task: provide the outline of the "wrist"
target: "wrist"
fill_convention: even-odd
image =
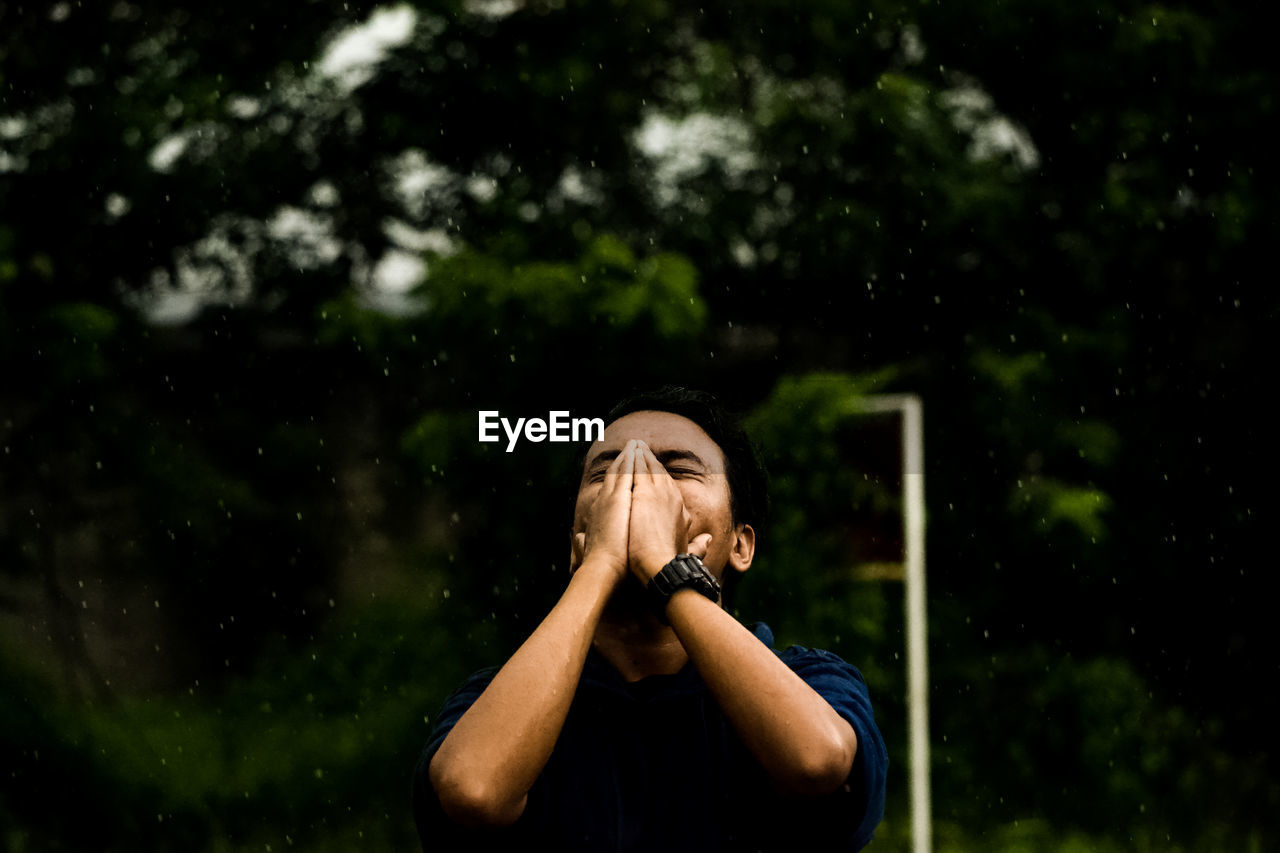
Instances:
[[[666,612],[669,604],[684,591],[696,593],[719,606],[721,594],[720,583],[705,567],[698,556],[686,553],[677,555],[652,576],[646,585],[646,591],[659,619],[668,623]]]
[[[637,555],[629,564],[632,571],[645,586],[651,581],[653,577],[660,573],[669,562],[676,557],[678,552],[673,549],[669,552],[659,552]]]
[[[664,609],[664,621],[674,626],[681,618],[690,614],[698,614],[703,606],[709,606],[717,610],[724,610],[719,600],[712,600],[704,594],[690,587],[684,587],[673,592]]]
[[[570,580],[571,583],[580,579],[581,584],[598,585],[605,587],[609,592],[626,575],[626,565],[618,566],[617,561],[609,559],[606,555],[593,554],[587,556],[574,572]]]

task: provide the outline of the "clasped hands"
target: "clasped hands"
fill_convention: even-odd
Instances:
[[[710,533],[701,534],[689,541],[690,519],[679,487],[644,441],[633,439],[628,442],[606,471],[601,485],[589,509],[586,530],[576,532],[573,541],[572,566],[574,571],[590,561],[612,572],[619,583],[629,571],[644,585],[678,553],[693,553],[705,558],[712,538]]]

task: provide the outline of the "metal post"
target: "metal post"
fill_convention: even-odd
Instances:
[[[928,670],[924,527],[925,523],[922,411],[920,398],[913,394],[868,395],[861,401],[863,410],[881,412],[898,411],[902,417],[905,570],[904,587],[907,651],[912,827],[912,848],[914,853],[932,853],[930,754],[928,727]]]

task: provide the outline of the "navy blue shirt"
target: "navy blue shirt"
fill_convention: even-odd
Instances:
[[[446,702],[414,774],[414,811],[424,851],[530,850],[587,851],[856,851],[869,842],[883,812],[887,755],[861,674],[831,652],[795,646],[775,653],[854,727],[858,743],[856,760],[844,787],[829,796],[803,799],[781,797],[733,729],[694,667],[688,664],[677,674],[652,676],[630,684],[596,652],[589,654],[575,697],[551,757],[529,793],[526,809],[515,825],[498,830],[465,830],[452,823],[443,813],[427,776],[429,762],[451,729],[495,676],[496,668],[475,673]],[[772,631],[760,622],[752,628],[755,636],[772,649]]]

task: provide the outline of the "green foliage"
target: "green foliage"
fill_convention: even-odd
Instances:
[[[1036,353],[1022,353],[1016,356],[1009,356],[988,350],[981,350],[973,356],[974,367],[982,374],[989,377],[1006,394],[1023,393],[1025,385],[1032,379],[1043,380],[1047,373],[1043,355]]]
[[[411,769],[429,730],[430,716],[466,672],[459,658],[448,650],[455,640],[439,613],[440,601],[419,592],[396,604],[373,604],[339,618],[301,651],[282,646],[265,656],[250,676],[211,696],[198,684],[182,695],[128,700],[84,712],[50,695],[21,695],[17,704],[5,703],[3,752],[9,758],[5,800],[32,816],[46,811],[31,799],[68,785],[83,801],[76,822],[52,818],[42,826],[28,823],[8,839],[8,849],[79,847],[110,851],[137,849],[138,843],[154,850],[295,848],[320,851],[350,849],[349,845],[404,848],[416,843],[407,808]],[[30,683],[5,670],[4,685],[30,692]]]
[[[776,385],[770,397],[753,412],[747,426],[762,448],[771,479],[772,518],[766,530],[762,531],[759,561],[766,579],[759,587],[762,602],[784,594],[801,610],[793,615],[822,636],[836,634],[830,622],[804,618],[810,607],[825,605],[855,594],[850,583],[855,562],[867,556],[849,550],[857,538],[851,534],[847,520],[854,516],[873,522],[898,514],[896,472],[890,471],[886,481],[878,471],[874,479],[850,464],[847,443],[856,432],[854,421],[863,411],[860,401],[865,394],[885,384],[892,374],[891,370],[868,376],[815,375],[785,378]]]
[[[1112,506],[1110,498],[1098,489],[1076,487],[1051,478],[1033,477],[1025,481],[1019,481],[1018,490],[1010,506],[1010,516],[1026,516],[1046,532],[1055,532],[1059,524],[1088,538],[1095,543],[1105,537],[1106,527],[1103,517]]]
[[[697,288],[697,274],[687,259],[667,252],[639,260],[625,243],[613,236],[598,236],[587,245],[576,263],[531,262],[510,268],[495,258],[469,253],[439,261],[423,290],[428,312],[445,322],[470,328],[505,322],[525,333],[553,336],[572,329],[578,335],[589,329],[596,334],[621,333],[635,327],[650,327],[659,339],[699,334],[707,312]]]
[[[1037,842],[1049,845],[1041,849],[1072,849],[1083,844],[1139,845],[1125,849],[1192,849],[1215,838],[1221,827],[1198,823],[1188,804],[1214,801],[1223,756],[1214,745],[1212,725],[1158,701],[1149,683],[1121,658],[1107,657],[1084,660],[1036,645],[1011,652],[984,636],[982,646],[993,651],[983,661],[955,670],[944,664],[934,690],[935,707],[942,708],[937,730],[935,789],[940,802],[941,844],[962,851],[975,842],[972,827],[989,822],[994,834],[987,840],[1003,849],[1032,849]],[[1067,840],[1048,842],[1045,834],[1065,824],[1076,828]],[[1001,713],[1012,702],[1028,711],[1013,720]],[[1204,762],[1187,762],[1187,753],[1200,751]],[[997,716],[1003,721],[998,728],[988,724]]]
[[[895,424],[860,408],[863,394],[908,389],[924,399],[939,850],[1263,849],[1275,837],[1275,700],[1254,690],[1272,676],[1271,594],[1259,519],[1273,515],[1273,446],[1256,416],[1274,361],[1272,262],[1276,101],[1268,31],[1246,13],[1160,5],[751,2],[719,7],[645,3],[450,4],[382,10],[383,57],[343,72],[338,41],[369,20],[372,4],[315,0],[306,8],[225,2],[214,12],[143,1],[0,7],[0,558],[3,823],[7,848],[99,849],[157,850],[410,847],[403,781],[432,706],[468,669],[498,662],[542,615],[564,581],[565,519],[581,448],[506,448],[474,441],[477,409],[537,417],[551,407],[594,416],[631,388],[675,380],[714,388],[745,409],[773,470],[775,515],[739,599],[742,616],[772,622],[781,640],[836,648],[867,674],[895,762],[889,816],[877,846],[907,849],[900,587],[877,573],[899,553]],[[394,288],[377,283],[382,263],[410,271]],[[65,821],[67,792],[83,812]],[[8,660],[54,662],[35,672]]]
[[[745,620],[764,619],[775,630],[778,643],[831,648],[857,665],[872,688],[878,719],[897,765],[905,747],[905,680],[901,662],[905,653],[900,585],[864,579],[866,566],[900,562],[901,484],[896,440],[867,429],[868,423],[881,426],[885,416],[867,414],[863,399],[890,384],[896,371],[888,369],[871,374],[810,374],[782,378],[747,420],[749,432],[761,447],[770,478],[771,516],[758,532],[756,560],[742,582],[735,609]],[[906,780],[895,772],[893,799],[899,804]]]
[[[113,312],[101,306],[83,302],[57,304],[49,311],[49,350],[47,354],[60,383],[98,382],[106,378],[111,368],[110,346],[119,329],[119,320]]]
[[[475,416],[470,414],[448,414],[433,412],[425,415],[406,433],[401,443],[402,453],[422,475],[426,482],[443,480],[456,463],[461,462],[464,469],[470,460],[472,446],[475,442],[476,422]]]

